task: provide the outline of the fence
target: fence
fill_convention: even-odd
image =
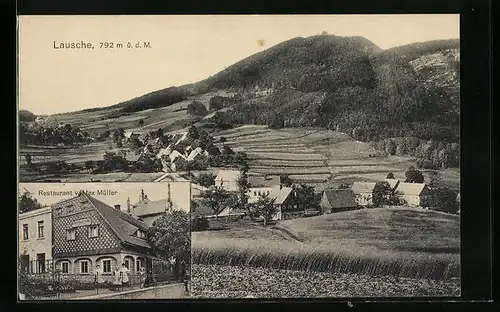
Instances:
[[[124,272],[79,274],[69,273],[64,273],[59,270],[54,270],[53,262],[50,260],[42,263],[38,261],[32,261],[27,265],[21,265],[19,272],[19,292],[26,300],[61,299],[68,299],[77,297],[97,295],[114,292],[118,292],[166,284],[182,282],[186,283],[189,276],[188,268],[176,271],[171,264],[163,260],[155,259],[148,273],[138,274],[128,274]]]

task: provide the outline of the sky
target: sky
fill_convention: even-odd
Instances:
[[[220,16],[200,15],[161,15],[71,16],[20,16],[18,21],[19,43],[18,71],[19,75],[19,109],[29,110],[36,114],[51,114],[75,111],[87,108],[108,106],[163,88],[197,82],[218,72],[244,58],[284,41],[297,37],[305,37],[319,34],[324,31],[337,36],[363,36],[383,49],[416,42],[441,39],[459,39],[459,15],[407,15],[228,15]],[[152,48],[132,49],[100,49],[100,42],[128,43],[149,42]],[[81,41],[93,43],[94,49],[55,49],[54,45]]]
[[[50,205],[63,200],[75,197],[80,190],[95,192],[92,196],[108,204],[113,207],[116,204],[120,204],[123,211],[126,209],[127,197],[132,205],[139,201],[141,190],[144,190],[145,195],[152,201],[160,200],[168,198],[168,183],[159,182],[155,183],[125,183],[19,183],[19,191],[21,194],[26,190],[30,192],[33,198],[36,198],[39,203],[43,205]],[[173,203],[178,203],[179,208],[185,208],[185,212],[189,212],[190,202],[191,197],[189,192],[190,182],[170,182],[170,192]],[[47,192],[72,191],[71,195],[62,196],[56,195],[42,195],[39,191]],[[111,190],[110,195],[97,195],[97,190]]]

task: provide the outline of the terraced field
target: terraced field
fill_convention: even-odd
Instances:
[[[250,166],[251,170],[258,173],[276,175],[287,174],[295,182],[312,184],[319,190],[342,183],[351,183],[355,181],[376,181],[384,179],[390,171],[399,179],[405,179],[405,172],[409,166],[416,166],[415,160],[407,157],[378,155],[376,151],[367,143],[354,140],[346,134],[334,131],[316,128],[298,128],[270,129],[266,126],[254,125],[247,125],[215,133],[213,134],[218,139],[223,137],[227,140],[223,143],[234,149],[246,152],[250,158]],[[441,172],[441,183],[454,189],[459,189],[459,169],[446,169]],[[428,173],[423,169],[424,176],[428,178]],[[369,157],[370,153],[377,157]]]

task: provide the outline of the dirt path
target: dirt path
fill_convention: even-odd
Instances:
[[[265,227],[257,225],[253,225],[254,227],[267,231],[277,234],[281,236],[285,239],[289,241],[292,241],[299,244],[304,244],[300,239],[288,231],[282,228],[276,227],[278,226],[269,227]]]

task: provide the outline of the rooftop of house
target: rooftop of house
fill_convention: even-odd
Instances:
[[[240,175],[240,172],[237,170],[226,170],[222,169],[224,170],[219,170],[215,180],[217,181],[230,182],[236,182],[238,179]]]
[[[291,193],[293,189],[290,187],[280,187],[280,185],[277,185],[272,187],[258,188],[250,188],[249,191],[251,193],[255,190],[265,191],[269,191],[269,193],[268,197],[275,200],[274,203],[277,204],[283,204],[283,203],[288,197]],[[247,201],[250,203],[254,203],[258,201],[260,197],[261,196],[250,196],[249,200]]]
[[[327,197],[328,201],[332,207],[333,208],[355,207],[356,206],[355,195],[353,191],[348,189],[326,189],[323,194]]]
[[[278,176],[271,176],[253,175],[249,175],[248,178],[248,182],[250,183],[251,187],[269,187],[280,184],[280,177]]]
[[[426,188],[426,184],[424,183],[411,183],[401,182],[396,189],[396,192],[402,195],[405,195],[416,196],[420,195],[425,188]]]
[[[89,195],[84,192],[80,192],[79,196],[87,199],[103,217],[122,242],[146,248],[150,248],[150,245],[143,239],[133,236],[138,230],[145,231],[147,230],[147,226],[143,223],[122,211],[112,207],[105,203]]]
[[[375,187],[376,183],[374,182],[354,182],[351,188],[352,191],[357,194],[362,193],[372,193]]]

